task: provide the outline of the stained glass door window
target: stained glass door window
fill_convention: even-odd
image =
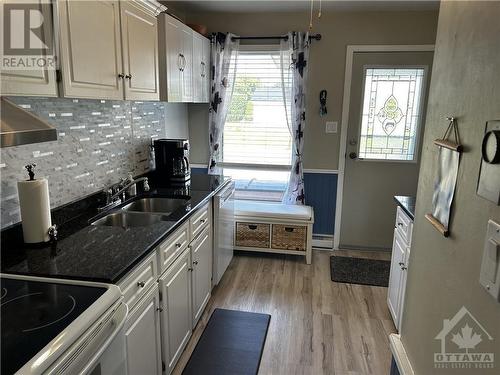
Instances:
[[[425,68],[365,68],[365,79],[358,155],[359,159],[367,159],[401,161],[416,161],[416,156],[419,125],[421,114],[422,94],[425,72]]]

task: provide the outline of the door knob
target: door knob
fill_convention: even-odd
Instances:
[[[349,154],[349,158],[351,159],[355,159],[357,158],[357,154],[356,152],[352,152]]]

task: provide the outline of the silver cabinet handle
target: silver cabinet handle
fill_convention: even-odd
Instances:
[[[183,71],[182,62],[183,55],[181,54],[179,54],[178,58],[178,62],[177,60],[179,69],[181,72]]]
[[[193,271],[195,269],[191,268],[188,268],[188,271]]]
[[[403,224],[404,223],[399,222],[398,221],[398,226],[401,226],[402,228]]]
[[[145,286],[145,282],[143,281],[139,281],[141,282],[137,282],[137,286],[141,288],[143,288]]]
[[[131,79],[132,77],[132,75],[130,74],[128,74],[126,75],[125,76],[126,79]]]
[[[125,77],[124,73],[120,73],[118,74],[118,78],[124,79],[123,78]]]
[[[409,269],[406,267],[401,267],[401,268],[403,271]]]
[[[208,220],[206,219],[200,219],[200,223],[202,223],[202,224],[206,222]]]
[[[198,264],[198,261],[193,261],[193,264],[196,265]]]
[[[157,309],[156,310],[160,312],[164,311],[163,310],[163,308],[161,307],[157,307]]]
[[[181,243],[177,243],[174,245],[178,248],[179,248],[183,245]]]
[[[399,265],[402,266],[404,265],[404,262],[399,262]]]

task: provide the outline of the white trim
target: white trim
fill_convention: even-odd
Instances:
[[[194,163],[190,164],[191,168],[206,168],[206,169],[208,168],[208,164],[192,164]]]
[[[349,114],[350,96],[352,76],[352,69],[354,53],[359,52],[417,52],[434,51],[434,45],[347,45],[346,58],[343,100],[341,126],[341,135],[340,144],[337,189],[334,236],[334,249],[338,249],[340,242],[341,219],[342,209],[343,190],[345,166],[345,160]]]
[[[408,357],[405,349],[402,343],[401,338],[399,334],[393,334],[395,333],[389,335],[390,347],[392,353],[398,369],[401,375],[413,375],[415,374]]]
[[[338,174],[339,172],[338,170],[324,169],[304,169],[303,172],[306,173],[326,174]]]

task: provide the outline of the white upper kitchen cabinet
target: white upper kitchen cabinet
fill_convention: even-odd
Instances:
[[[159,39],[160,47],[160,61],[161,99],[171,102],[191,102],[193,98],[192,81],[193,31],[187,26],[170,15],[162,14],[160,17],[160,35]]]
[[[157,283],[129,314],[125,328],[125,341],[127,356],[127,374],[162,375],[161,355],[160,312],[159,289]]]
[[[62,73],[62,96],[87,98],[106,99],[159,100],[157,32],[156,13],[163,9],[159,4],[140,0],[122,1],[90,1],[58,0],[59,35]]]
[[[120,3],[121,13],[121,23],[123,54],[123,70],[125,74],[125,99],[130,100],[159,100],[159,81],[158,58],[158,43],[157,20],[155,15],[141,9],[140,3],[129,1],[124,1]]]
[[[62,82],[62,96],[103,99],[123,99],[123,80],[121,76],[123,70],[120,25],[120,6],[118,1],[88,1],[58,0],[60,52],[61,56]]]
[[[193,101],[196,103],[205,103],[209,102],[210,71],[210,40],[195,32],[193,32]]]
[[[42,96],[57,96],[57,88],[56,73],[55,69],[49,69],[43,66],[33,70],[10,70],[4,69],[0,72],[1,90],[1,95],[19,95]],[[52,45],[53,35],[54,30],[53,27],[51,6],[48,2],[40,0],[34,0],[29,3],[36,4],[43,17],[43,22],[40,31],[40,37],[42,42],[47,46]],[[2,4],[0,7],[0,19],[4,20],[4,8]],[[46,55],[39,55],[45,59]]]

